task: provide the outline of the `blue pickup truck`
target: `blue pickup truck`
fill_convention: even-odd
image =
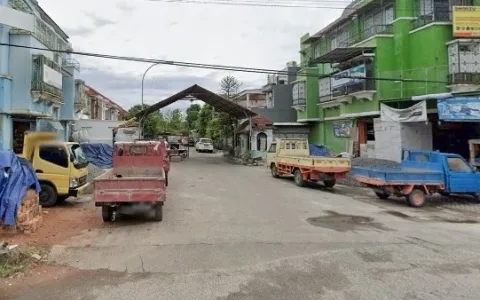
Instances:
[[[413,207],[420,207],[424,205],[426,196],[435,193],[439,193],[443,195],[456,194],[462,194],[471,195],[480,201],[480,174],[462,157],[456,154],[447,153],[443,153],[436,151],[418,151],[404,150],[402,153],[402,160],[400,166],[395,168],[365,167],[352,167],[352,176],[359,182],[372,188],[379,199],[386,199],[392,195],[401,196],[406,197],[408,204]]]

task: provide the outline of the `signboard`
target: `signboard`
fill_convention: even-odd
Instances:
[[[398,109],[392,108],[382,103],[380,106],[380,115],[381,121],[392,122],[423,122],[427,121],[427,105],[425,100],[421,102],[416,104],[408,108],[402,109]]]
[[[345,120],[343,121],[339,121],[333,122],[333,124],[334,136],[340,138],[350,138],[353,124],[353,120]]]
[[[451,98],[443,99],[437,101],[438,116],[440,120],[449,121],[480,121],[480,97],[455,97]]]
[[[335,74],[331,77],[331,88],[334,89],[343,86],[349,85],[360,82],[364,81],[365,79],[344,78],[344,76],[353,77],[366,77],[366,69],[364,64],[357,66]]]
[[[480,37],[480,6],[453,6],[453,12],[452,16],[453,22],[453,37]]]
[[[59,72],[55,70],[44,64],[43,67],[43,82],[44,82],[59,89],[62,89],[62,85],[63,75]]]

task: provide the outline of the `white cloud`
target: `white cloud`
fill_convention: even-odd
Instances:
[[[299,39],[306,32],[314,33],[338,17],[342,11],[337,9],[253,7],[201,4],[191,4],[156,2],[140,0],[84,0],[80,2],[73,0],[42,0],[38,3],[61,27],[68,34],[75,50],[87,52],[211,64],[217,64],[270,69],[281,69],[287,61],[298,60]],[[128,107],[140,102],[140,78],[149,64],[83,57],[75,58],[80,61],[82,70],[79,77],[106,95]],[[244,87],[256,87],[264,85],[267,75],[224,71],[217,71],[160,65],[151,69],[146,77],[163,83],[161,89],[151,89],[148,93],[148,102],[157,101],[180,91],[178,84],[171,82],[185,76],[191,80],[184,80],[185,88],[194,83],[195,79],[201,79],[202,85],[214,91],[218,91],[218,82],[224,75],[233,75],[244,82]],[[129,77],[139,85],[128,90],[111,87],[105,74],[124,78]],[[96,82],[91,82],[94,72],[101,72],[104,78]],[[150,95],[153,90],[157,95]]]

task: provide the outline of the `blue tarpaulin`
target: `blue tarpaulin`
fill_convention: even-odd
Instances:
[[[34,171],[26,160],[20,159],[11,151],[0,150],[0,218],[5,225],[14,225],[18,209],[26,193],[27,189],[32,188],[38,193],[40,192],[40,184]]]
[[[312,156],[320,156],[324,157],[326,156],[330,156],[330,152],[329,151],[325,146],[321,145],[309,144],[310,154]]]
[[[89,162],[99,168],[105,169],[112,168],[112,161],[113,149],[110,145],[102,143],[82,143],[81,146],[82,150]]]

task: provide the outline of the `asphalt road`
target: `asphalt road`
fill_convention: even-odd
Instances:
[[[289,179],[273,179],[266,168],[230,165],[220,154],[193,154],[191,158],[172,164],[164,221],[160,223],[134,220],[119,221],[114,227],[87,232],[64,245],[53,246],[49,260],[84,270],[83,275],[64,279],[39,287],[16,299],[81,299],[85,300],[150,299],[212,299],[233,300],[254,299],[271,300],[314,299],[356,300],[387,299],[391,300],[430,299],[477,299],[480,294],[480,226],[475,223],[478,217],[444,209],[412,209],[397,201],[387,202],[376,199],[363,190],[339,186],[332,190],[317,188],[299,188]]]

